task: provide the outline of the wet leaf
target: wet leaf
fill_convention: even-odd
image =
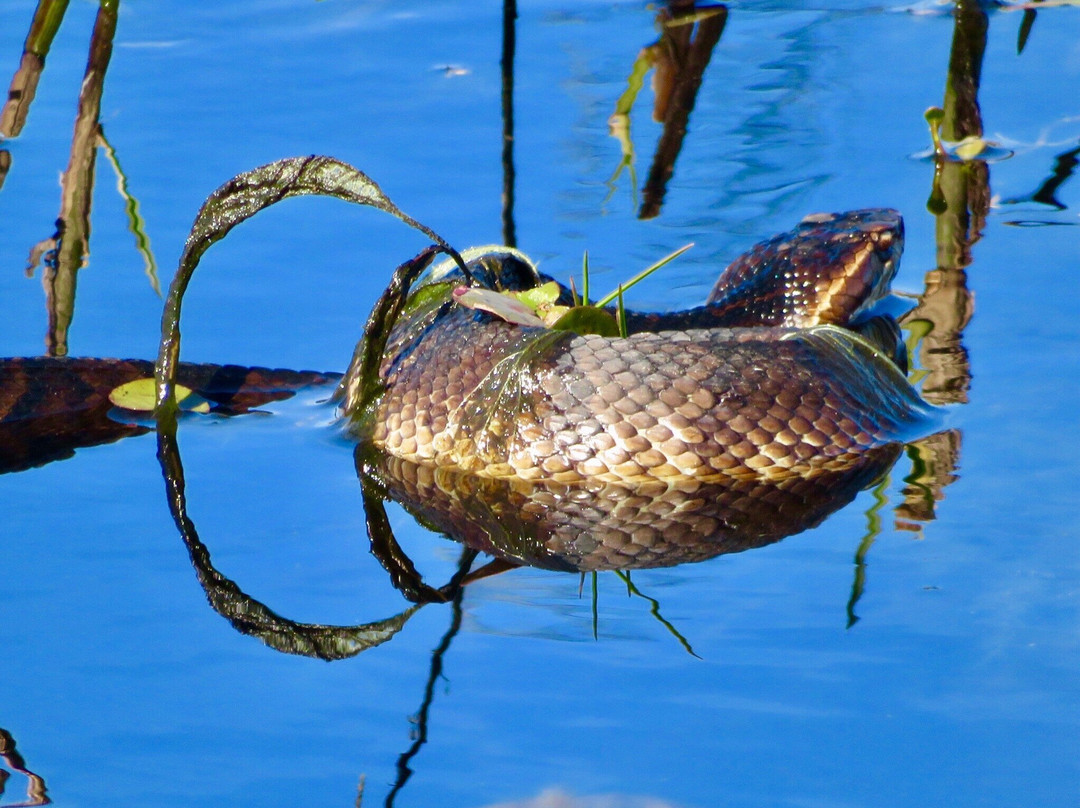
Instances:
[[[286,198],[303,195],[323,195],[377,208],[392,215],[428,236],[453,258],[466,277],[471,277],[461,257],[443,238],[396,207],[372,179],[357,169],[330,157],[310,156],[283,159],[238,175],[216,190],[204,203],[193,224],[166,301],[156,371],[157,387],[156,398],[159,411],[164,414],[169,410],[180,347],[180,321],[183,296],[202,255],[234,227],[262,210]]]
[[[578,306],[570,309],[550,328],[554,330],[569,331],[584,335],[592,334],[609,337],[620,337],[620,329],[615,317],[606,310],[590,306]]]
[[[539,286],[510,294],[535,312],[542,314],[544,309],[548,308],[555,304],[560,294],[559,285],[552,280]]]
[[[557,304],[561,291],[560,285],[552,280],[537,287],[519,292],[510,293],[523,303],[533,309],[543,322],[545,326],[550,327],[560,319],[571,307]]]
[[[543,322],[548,328],[552,328],[562,317],[574,307],[570,306],[554,305],[547,308],[543,313]]]
[[[154,378],[142,378],[118,386],[109,393],[109,399],[112,404],[123,409],[139,412],[153,412],[156,401],[156,384]],[[212,403],[188,388],[178,384],[173,386],[176,400],[181,410],[203,413],[211,412]]]
[[[417,289],[409,295],[401,311],[401,316],[408,316],[420,311],[430,309],[443,304],[455,285],[451,280],[442,282],[430,283]]]
[[[529,306],[522,302],[514,296],[484,289],[457,287],[452,294],[455,302],[467,308],[488,312],[508,322],[519,325],[534,327],[544,327],[544,323]]]

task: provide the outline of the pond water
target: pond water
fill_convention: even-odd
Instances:
[[[888,205],[906,216],[906,250],[895,288],[922,393],[945,408],[945,434],[909,449],[883,480],[815,528],[764,547],[697,563],[619,576],[514,569],[470,583],[456,600],[410,612],[387,642],[331,663],[278,650],[212,609],[171,517],[153,433],[78,449],[72,457],[1,475],[0,805],[373,805],[616,808],[734,806],[1075,805],[1080,793],[1080,522],[1075,505],[1080,467],[1080,311],[1073,274],[1080,258],[1080,9],[1048,3],[1032,8],[852,0],[737,2],[697,19],[693,42],[657,32],[658,8],[629,2],[523,2],[510,26],[499,3],[350,0],[105,3],[102,16],[117,12],[111,50],[97,2],[41,3],[40,9],[65,15],[52,41],[21,131],[0,143],[0,354],[137,358],[156,357],[162,304],[150,276],[167,286],[194,215],[207,195],[232,175],[285,156],[327,153],[369,172],[398,205],[460,247],[512,240],[562,280],[589,254],[595,285],[605,288],[689,241],[694,249],[627,296],[636,308],[671,309],[701,302],[719,271],[742,250],[813,212]],[[263,415],[183,418],[179,428],[189,511],[218,574],[286,621],[345,626],[383,622],[410,609],[368,549],[361,484],[323,388],[261,408]],[[262,213],[208,251],[185,302],[184,360],[341,372],[391,271],[427,242],[389,217],[332,200],[299,199]],[[80,199],[92,199],[88,253],[75,294],[55,292],[52,326],[40,277],[24,274],[30,248],[53,235],[59,212],[73,244]],[[438,586],[455,574],[463,549],[388,503],[388,521],[425,580]],[[668,75],[691,50],[704,72],[675,71],[693,105],[683,138],[678,116],[653,120],[654,74]],[[15,75],[35,4],[0,0],[0,69]],[[970,161],[934,159],[926,108],[942,107],[946,142],[979,135],[994,142]],[[104,79],[98,121],[85,110],[71,142],[96,18],[94,75]],[[58,180],[72,158],[81,189],[64,202]],[[650,69],[635,100],[631,77]]]

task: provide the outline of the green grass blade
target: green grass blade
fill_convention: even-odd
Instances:
[[[624,304],[623,287],[621,283],[617,290],[617,321],[619,329],[619,333],[622,338],[626,338],[628,335],[626,312]]]
[[[689,243],[666,256],[631,278],[628,282],[620,284],[618,288],[595,303],[596,307],[604,307],[613,302],[619,294],[626,291],[694,246],[694,243]]]
[[[583,264],[582,269],[583,275],[582,298],[582,305],[589,305],[590,280],[589,277],[589,259],[588,252],[586,249],[583,254]]]

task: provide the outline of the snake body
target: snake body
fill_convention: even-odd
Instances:
[[[743,479],[780,480],[847,468],[866,452],[885,446],[924,424],[929,412],[892,357],[893,347],[857,333],[860,319],[887,292],[902,250],[903,222],[896,211],[877,209],[809,217],[795,229],[758,244],[723,271],[705,305],[683,312],[629,315],[627,337],[608,337],[520,326],[453,303],[451,292],[462,277],[436,271],[414,291],[390,334],[378,373],[383,394],[362,414],[356,395],[347,395],[344,406],[360,439],[386,454],[421,466],[450,469],[489,478],[572,483],[637,484],[650,481],[711,483]],[[494,251],[470,262],[471,274],[512,290],[545,281],[514,251]]]

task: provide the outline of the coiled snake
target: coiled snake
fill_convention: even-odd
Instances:
[[[412,292],[390,333],[379,370],[380,396],[365,404],[354,367],[343,382],[344,408],[355,434],[366,444],[406,462],[497,479],[596,484],[763,479],[774,481],[845,469],[867,453],[923,428],[930,411],[907,381],[895,358],[899,335],[891,318],[866,319],[867,312],[887,293],[903,247],[901,215],[887,208],[810,216],[793,230],[758,244],[723,271],[705,305],[684,312],[628,315],[628,336],[615,338],[521,326],[453,303],[451,292],[463,279],[451,264],[434,270]],[[470,261],[471,274],[500,289],[524,289],[547,281],[516,251],[495,250]]]

